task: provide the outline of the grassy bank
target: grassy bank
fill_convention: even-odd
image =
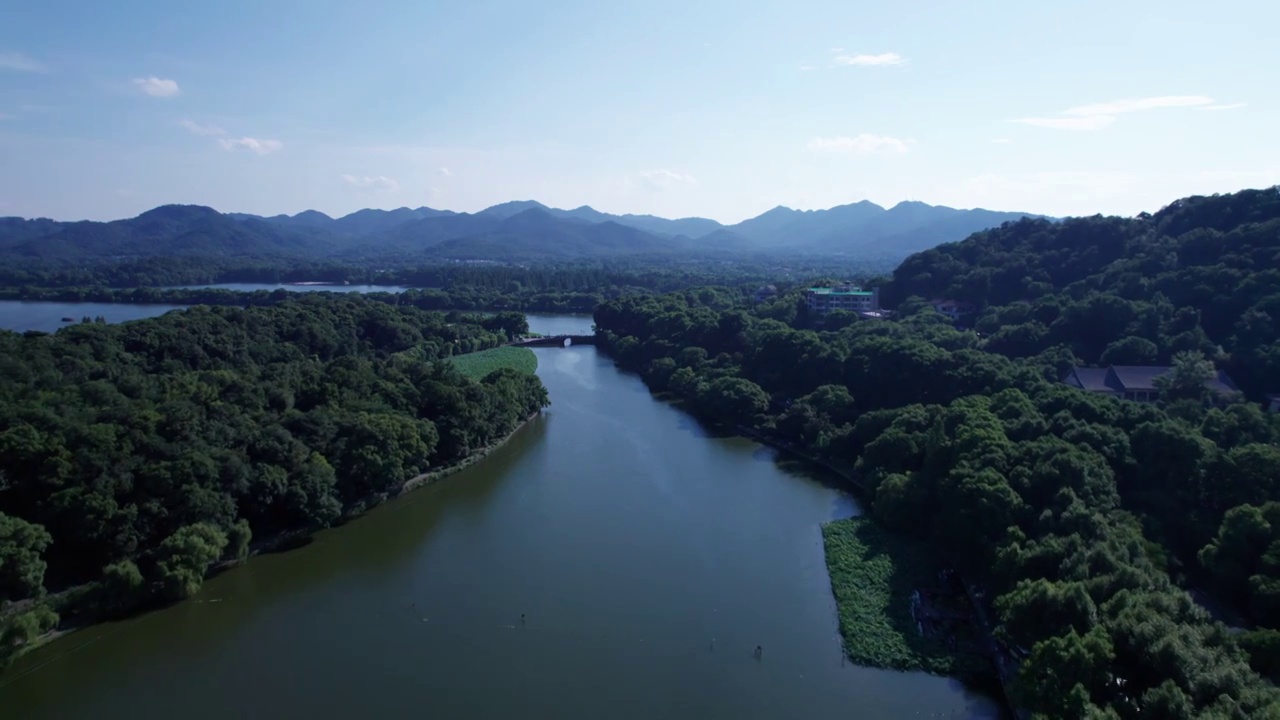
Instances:
[[[935,585],[941,566],[936,557],[926,546],[909,538],[888,532],[867,518],[850,518],[823,525],[824,545],[827,565],[838,609],[839,625],[847,656],[856,664],[900,670],[921,670],[944,675],[969,677],[989,672],[982,657],[953,652],[944,641],[922,638],[912,615],[911,596],[915,590]]]
[[[478,380],[496,370],[509,367],[523,372],[534,373],[537,368],[537,359],[535,354],[527,348],[501,347],[455,356],[449,359],[463,375],[473,380]]]

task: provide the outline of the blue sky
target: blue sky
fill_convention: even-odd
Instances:
[[[6,0],[0,30],[0,214],[113,220],[171,201],[266,215],[315,208],[336,216],[363,207],[431,206],[470,212],[507,199],[536,199],[555,206],[739,221],[780,204],[808,210],[866,199],[887,205],[903,200],[1057,214],[1132,213],[1155,209],[1180,196],[1280,184],[1280,49],[1271,32],[1280,25],[1280,4],[1272,2],[1048,2],[666,1],[613,3],[568,1],[348,2],[269,0],[189,4],[121,0],[108,3]]]

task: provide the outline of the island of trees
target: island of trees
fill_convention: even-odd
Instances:
[[[459,462],[505,437],[549,402],[537,376],[491,360],[468,380],[448,358],[498,346],[529,330],[518,312],[485,317],[434,313],[353,296],[302,296],[265,307],[198,307],[124,325],[76,324],[53,334],[0,332],[0,611],[0,661],[58,624],[90,622],[192,595],[211,568],[246,557],[253,541],[325,527],[400,490],[408,481]],[[508,348],[505,358],[524,364],[532,352]]]
[[[1150,217],[1021,221],[910,257],[881,291],[901,312],[896,322],[808,314],[798,290],[746,309],[730,292],[708,289],[612,300],[595,311],[603,346],[656,390],[676,396],[701,417],[804,452],[846,472],[860,484],[877,523],[924,540],[979,591],[996,622],[995,635],[1017,662],[1011,690],[1018,705],[1046,718],[1280,718],[1280,518],[1280,423],[1260,405],[1280,374],[1280,190],[1182,200]],[[1130,402],[1091,394],[1060,382],[1073,365],[1161,363],[1174,365],[1157,403]],[[1213,366],[1230,371],[1244,392],[1233,399],[1210,395],[1202,381]],[[941,297],[963,299],[975,309],[957,328],[925,300]],[[1200,595],[1242,630],[1232,631],[1193,598]]]

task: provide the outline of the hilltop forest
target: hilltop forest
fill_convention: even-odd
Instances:
[[[0,332],[0,605],[11,604],[0,628],[0,660],[60,621],[93,621],[193,594],[210,568],[245,557],[252,539],[324,527],[398,490],[410,479],[461,460],[505,436],[549,401],[536,375],[500,366],[476,380],[466,379],[447,358],[500,345],[529,331],[523,315],[451,316],[350,296],[296,296],[269,307],[199,307],[121,326],[84,322],[53,334]]]
[[[400,267],[429,261],[548,262],[648,259],[669,262],[676,258],[741,260],[744,253],[775,260],[779,257],[852,255],[897,260],[916,250],[964,237],[969,233],[1023,217],[1025,213],[965,210],[908,201],[887,209],[866,201],[823,210],[803,211],[780,207],[730,227],[704,218],[668,219],[644,215],[611,215],[585,206],[570,210],[551,208],[532,200],[499,204],[471,214],[426,208],[365,209],[337,219],[316,211],[266,217],[237,213],[225,214],[201,205],[162,205],[133,218],[106,222],[61,222],[48,219],[0,218],[0,257],[10,265],[34,266],[98,264],[162,257],[199,258],[205,260],[273,260],[310,261],[316,258],[358,266]]]
[[[1280,391],[1280,215],[1280,190],[1273,188],[1212,197],[1193,197],[1177,201],[1156,214],[1130,219],[1097,216],[1054,223],[1027,219],[976,234],[963,242],[943,245],[908,258],[895,271],[883,294],[889,302],[910,297],[948,297],[975,303],[980,311],[975,320],[976,330],[991,334],[988,349],[1013,357],[1029,357],[1057,345],[1067,346],[1084,362],[1107,364],[1167,363],[1179,351],[1201,352],[1215,361],[1250,395]]]
[[[1259,404],[1280,366],[1280,190],[1181,200],[1154,215],[1131,219],[1083,218],[1056,223],[1024,220],[907,258],[883,292],[901,311],[897,321],[809,316],[797,291],[746,309],[733,294],[711,289],[615,299],[594,313],[603,344],[621,365],[638,371],[653,390],[675,395],[707,421],[747,432],[818,457],[858,479],[876,521],[891,529],[919,537],[986,592],[998,637],[1019,667],[1013,686],[1017,703],[1045,718],[1280,718],[1280,506],[1280,423]],[[1173,363],[1158,403],[1146,404],[1091,395],[1059,381],[1074,363]],[[921,300],[946,296],[973,302],[978,310],[957,328]],[[1202,382],[1215,365],[1237,376],[1243,397],[1209,398]],[[1191,590],[1206,593],[1243,632],[1233,633],[1192,597]]]

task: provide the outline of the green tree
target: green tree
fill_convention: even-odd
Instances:
[[[43,604],[37,604],[30,609],[11,615],[0,620],[0,669],[6,665],[26,646],[44,634],[54,629],[59,624],[59,616],[51,609]]]
[[[996,607],[1002,622],[1002,633],[1019,647],[1032,647],[1036,642],[1069,627],[1079,634],[1088,634],[1099,621],[1097,608],[1083,583],[1054,581],[1038,578],[1020,581],[1013,591],[997,598]]]
[[[42,555],[53,540],[43,526],[0,513],[0,600],[14,600],[41,595],[44,591],[43,580],[47,565]]]
[[[1070,719],[1084,717],[1099,700],[1105,700],[1110,679],[1111,664],[1115,657],[1115,652],[1108,634],[1100,627],[1082,635],[1072,629],[1064,635],[1049,638],[1037,643],[1019,670],[1014,693],[1022,706],[1050,718]]]
[[[133,608],[143,601],[146,591],[144,577],[135,563],[131,560],[124,560],[104,567],[98,590],[99,597],[98,603],[108,615],[120,614]]]
[[[1152,363],[1157,359],[1159,352],[1159,347],[1149,339],[1141,337],[1129,336],[1111,343],[1101,355],[1101,365],[1147,365]]]
[[[1190,400],[1203,401],[1208,398],[1210,391],[1206,384],[1215,374],[1213,363],[1206,359],[1202,353],[1194,351],[1184,351],[1176,354],[1173,359],[1172,370],[1156,378],[1154,382],[1162,397],[1167,400]]]
[[[228,542],[227,536],[215,526],[205,523],[199,523],[182,527],[162,543],[158,549],[157,569],[161,595],[166,599],[175,600],[185,599],[198,591],[208,570],[223,554]]]
[[[756,423],[757,417],[769,409],[769,395],[756,384],[746,379],[735,377],[722,377],[708,384],[699,394],[697,403],[713,417],[725,422],[752,425]]]
[[[245,560],[248,556],[252,537],[252,531],[247,520],[242,518],[226,531],[227,543],[224,553],[224,559],[237,562]]]

